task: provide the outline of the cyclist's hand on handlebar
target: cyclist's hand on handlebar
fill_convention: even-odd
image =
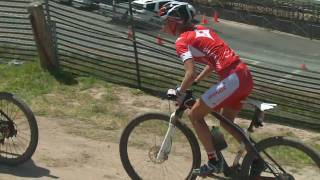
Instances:
[[[183,93],[178,90],[180,90],[179,86],[177,89],[170,89],[167,91],[167,95],[169,99],[174,100],[176,100],[176,105],[179,106],[182,104],[186,96],[186,93]]]
[[[176,98],[177,96],[176,101],[176,106],[181,106],[181,105],[184,101],[186,97],[186,92],[182,92],[181,93],[180,88],[179,86],[176,90]]]

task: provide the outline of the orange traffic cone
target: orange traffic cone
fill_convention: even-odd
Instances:
[[[131,40],[133,39],[133,36],[131,26],[129,26],[128,29],[128,37],[127,38]]]
[[[201,23],[204,24],[208,24],[208,21],[205,15],[204,16],[203,14]]]
[[[219,19],[219,15],[217,11],[215,11],[214,14],[214,22],[219,22],[218,17]]]
[[[302,70],[307,70],[307,68],[305,64],[301,64],[300,67]]]
[[[159,33],[157,37],[157,42],[159,45],[163,45],[163,41]]]
[[[132,40],[133,37],[132,32],[130,29],[128,32],[128,39]]]

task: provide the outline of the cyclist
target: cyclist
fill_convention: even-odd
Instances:
[[[179,105],[184,101],[186,90],[194,83],[202,80],[214,71],[218,74],[220,81],[207,90],[188,112],[189,117],[198,136],[208,155],[208,163],[198,168],[193,170],[193,173],[199,176],[206,176],[213,173],[217,173],[221,172],[223,165],[222,160],[217,157],[217,153],[214,148],[210,131],[204,119],[205,116],[212,111],[218,111],[228,119],[233,121],[241,108],[241,101],[245,99],[251,92],[253,85],[253,81],[250,73],[246,65],[242,62],[237,54],[212,30],[202,26],[194,24],[195,9],[189,3],[173,1],[166,4],[160,9],[159,14],[160,18],[163,19],[163,31],[170,34],[179,36],[175,43],[177,53],[183,62],[185,70],[185,75],[180,87],[176,89],[177,101]],[[195,69],[195,62],[206,64],[203,71],[197,75]],[[226,128],[222,122],[221,127]]]

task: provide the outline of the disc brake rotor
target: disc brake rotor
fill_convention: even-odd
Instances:
[[[2,143],[5,138],[9,138],[14,136],[18,133],[17,132],[14,122],[8,119],[9,118],[5,115],[2,115],[1,119],[0,120],[0,131],[1,135],[0,139]]]
[[[168,158],[167,154],[166,156],[165,154],[165,158],[161,159],[157,159],[157,156],[160,149],[160,146],[154,146],[150,148],[149,151],[148,156],[149,154],[149,158],[153,163],[157,164],[161,164],[167,160]]]

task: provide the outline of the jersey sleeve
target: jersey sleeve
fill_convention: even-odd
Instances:
[[[188,43],[187,43],[185,38],[183,37],[179,37],[176,42],[175,44],[176,46],[176,50],[178,57],[180,57],[183,62],[187,60],[188,59],[193,58],[193,57],[189,48],[188,47]]]

